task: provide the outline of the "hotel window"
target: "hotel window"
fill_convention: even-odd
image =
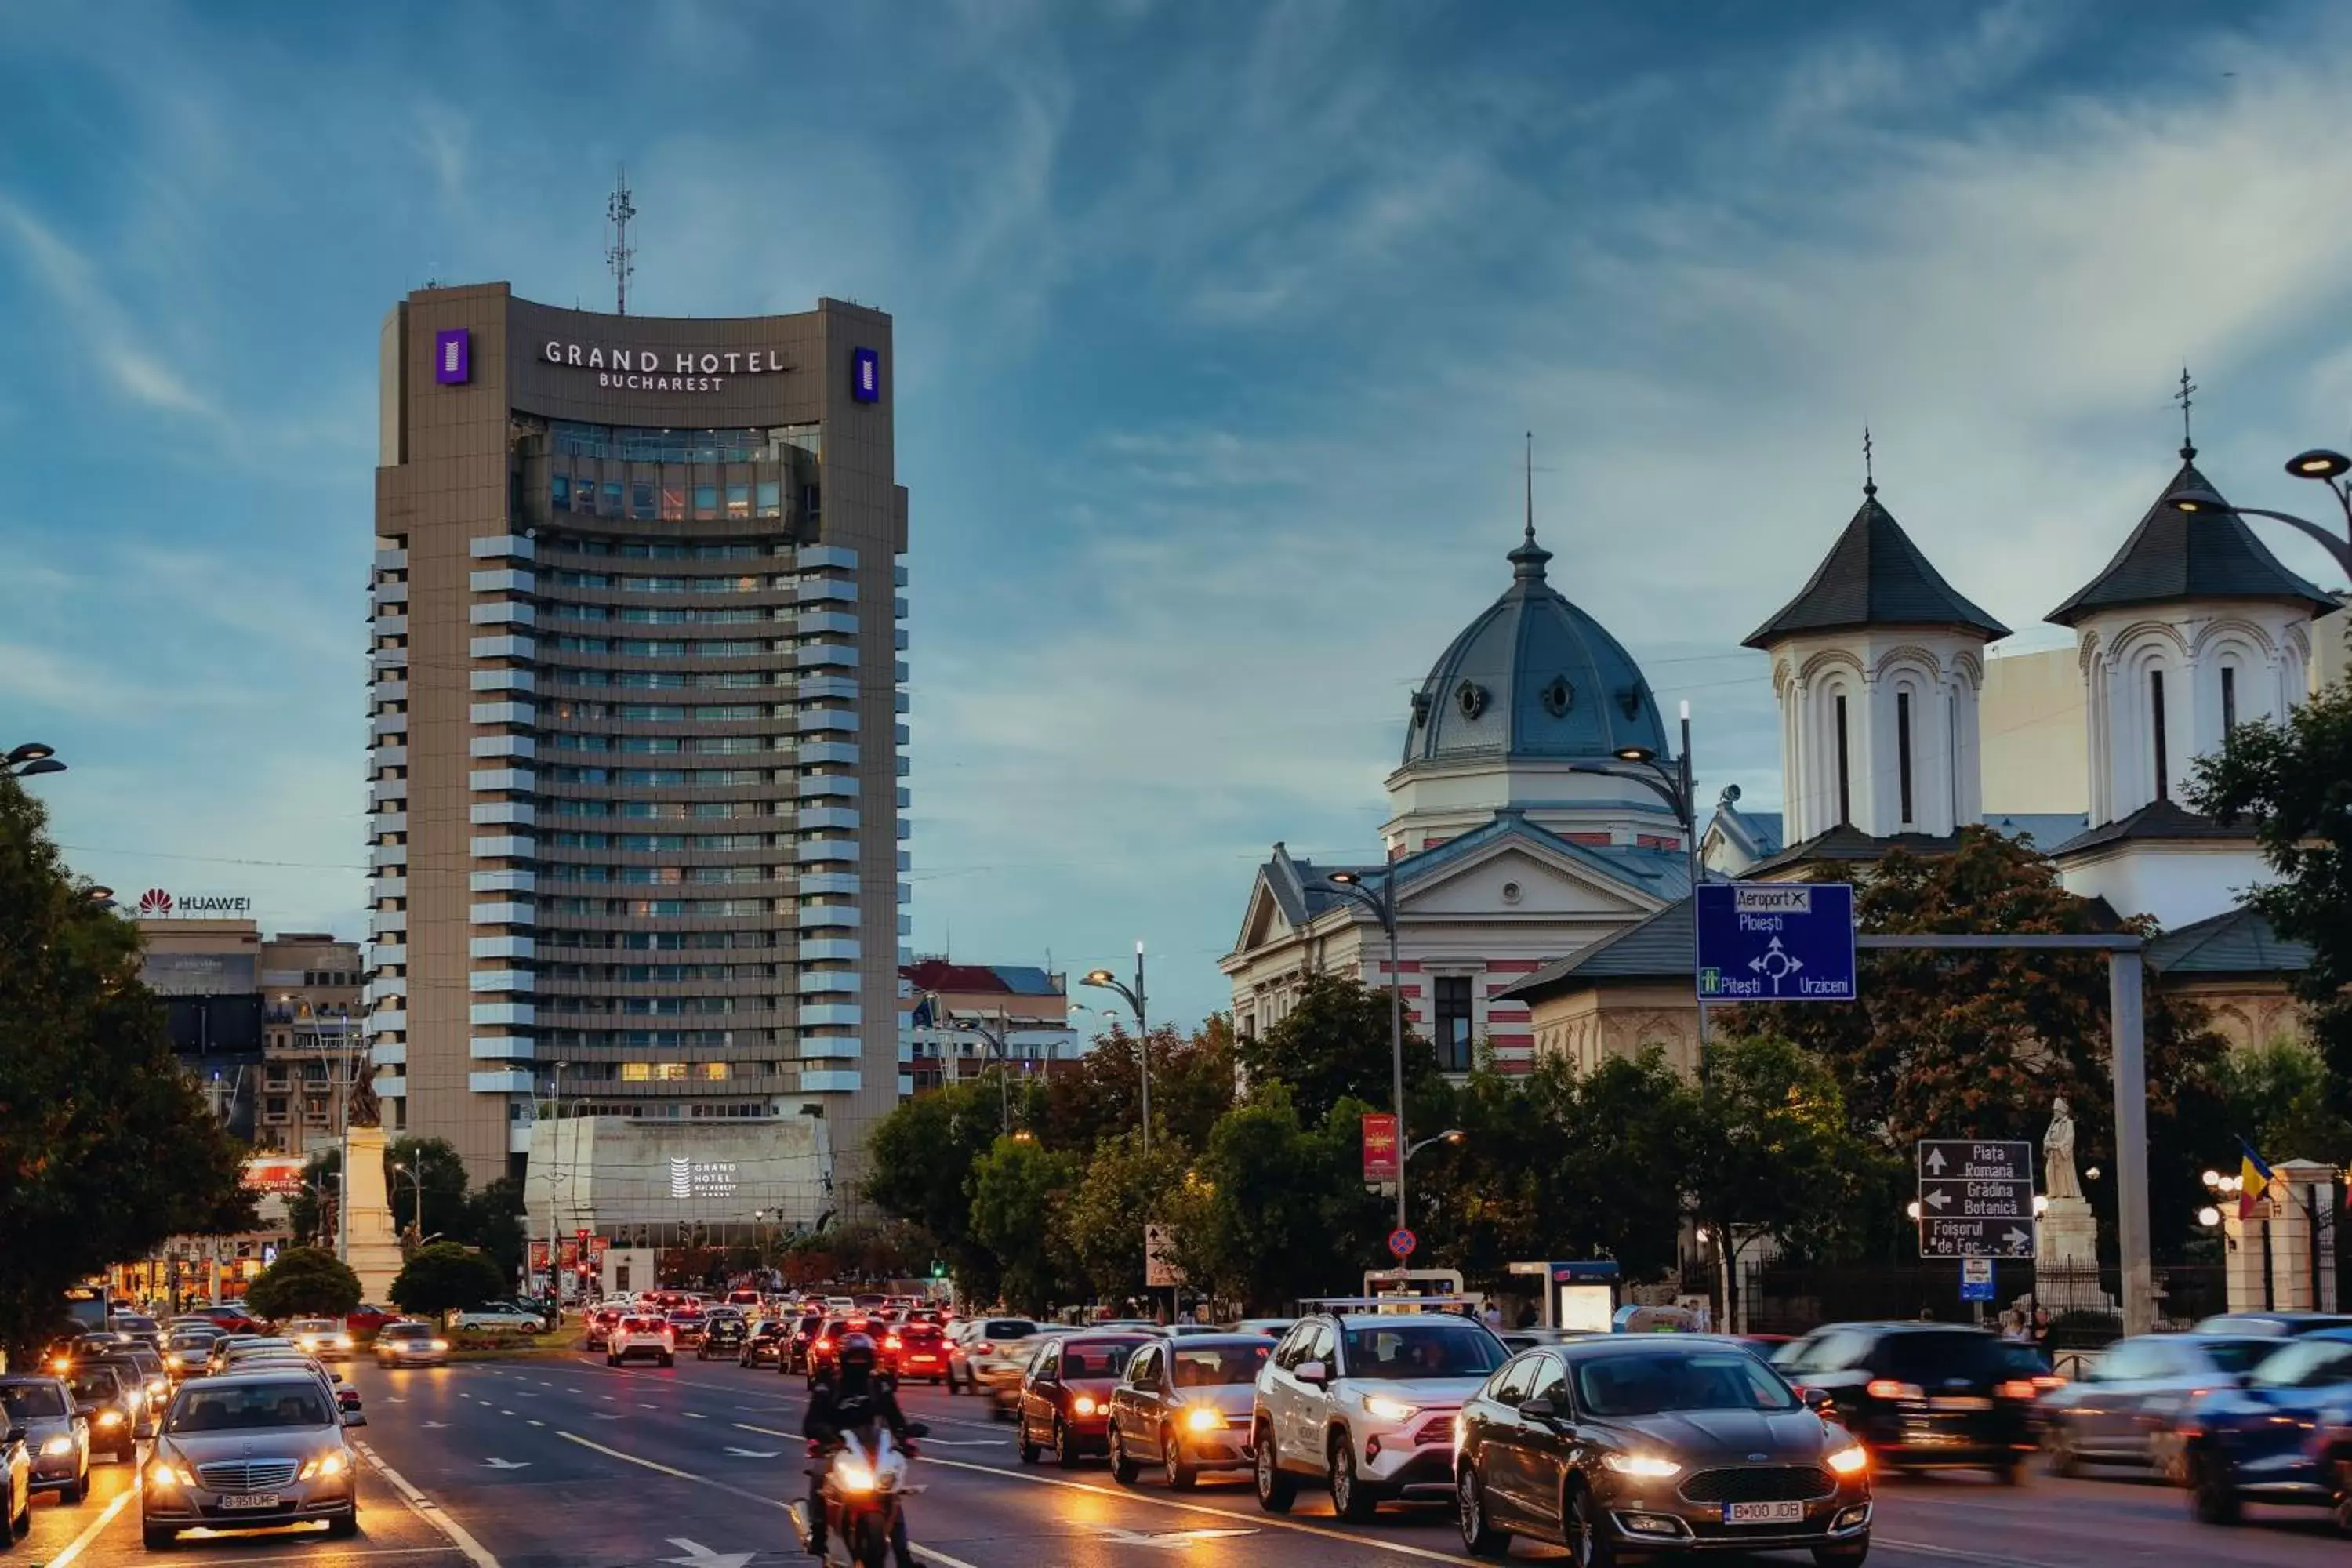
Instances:
[[[704,1079],[713,1080],[724,1080],[730,1077],[730,1065],[722,1061],[713,1061],[701,1064],[701,1075]]]
[[[660,519],[664,521],[681,521],[685,519],[685,492],[683,487],[665,485],[660,490]]]
[[[726,487],[726,514],[731,518],[747,517],[751,515],[751,488],[749,484],[730,484]]]
[[[624,1062],[619,1065],[619,1077],[622,1081],[632,1082],[650,1081],[652,1075],[652,1064],[642,1062]]]
[[[609,479],[603,482],[601,515],[619,519],[623,514],[623,483],[617,479]]]
[[[694,487],[694,515],[697,520],[708,520],[718,517],[718,486],[710,484],[698,484]]]
[[[629,516],[635,520],[652,520],[656,518],[656,486],[650,481],[632,480]]]
[[[1471,1069],[1473,1017],[1472,978],[1468,976],[1435,976],[1433,981],[1434,1004],[1434,1044],[1441,1071],[1462,1074]]]
[[[565,511],[570,509],[571,480],[568,475],[555,474],[551,477],[551,504],[553,510]]]
[[[654,1075],[656,1081],[685,1081],[688,1077],[688,1064],[681,1062],[662,1062],[654,1064]]]
[[[758,514],[762,517],[777,517],[782,515],[781,480],[760,480],[757,486]]]

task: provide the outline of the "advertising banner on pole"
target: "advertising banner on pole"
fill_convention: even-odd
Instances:
[[[1361,1116],[1362,1158],[1362,1180],[1367,1184],[1396,1182],[1400,1177],[1401,1152],[1398,1146],[1396,1116],[1390,1113],[1370,1113]]]

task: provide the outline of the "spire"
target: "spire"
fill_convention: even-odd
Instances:
[[[2191,381],[2189,372],[2184,362],[2179,380],[2179,389],[2173,400],[2179,404],[2183,424],[2183,442],[2179,454],[2185,462],[2193,460],[2197,454],[2191,435],[2190,410],[2193,392],[2199,390]]]
[[[1874,497],[1876,490],[1874,469],[1874,450],[1870,427],[1865,424],[1863,434],[1863,449],[1865,469],[1865,483],[1864,489],[1865,497]]]
[[[1532,491],[1532,432],[1526,435],[1525,476],[1526,507],[1523,542],[1506,557],[1513,563],[1515,580],[1542,583],[1545,577],[1545,565],[1552,556],[1537,543],[1534,530]]]

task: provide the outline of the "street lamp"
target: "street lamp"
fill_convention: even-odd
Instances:
[[[1457,1144],[1466,1136],[1460,1129],[1449,1129],[1438,1134],[1415,1142],[1406,1151],[1405,1159],[1407,1163],[1423,1151],[1437,1143]]]
[[[2340,538],[2322,526],[2294,515],[2271,510],[2232,504],[2204,485],[2192,485],[2171,493],[2166,500],[2176,510],[2190,514],[2228,513],[2261,517],[2290,525],[2319,542],[2347,577],[2352,577],[2352,481],[2344,477],[2352,471],[2352,458],[2329,449],[2312,449],[2297,455],[2284,466],[2292,477],[2315,480],[2325,485],[2346,516],[2347,536]]]
[[[935,992],[927,998],[932,1003],[934,1025],[953,1031],[963,1031],[977,1035],[996,1059],[999,1068],[1002,1131],[1010,1131],[1009,1087],[1010,1056],[1003,1031],[991,1029],[977,1021],[955,1019],[945,1011],[944,1005]]]
[[[1135,944],[1136,967],[1134,986],[1130,989],[1106,969],[1095,969],[1084,976],[1084,984],[1114,991],[1125,999],[1134,1013],[1141,1080],[1139,1109],[1142,1152],[1150,1152],[1150,1082],[1144,958],[1144,942],[1139,939]]]
[[[1331,873],[1326,880],[1343,896],[1370,910],[1387,936],[1389,952],[1388,972],[1391,1002],[1392,1110],[1398,1146],[1405,1147],[1406,1129],[1403,1081],[1403,1031],[1395,875],[1392,864],[1380,877],[1377,892],[1365,886],[1360,873],[1343,870]],[[1397,1227],[1408,1230],[1405,1160],[1399,1160],[1397,1171]]]
[[[22,778],[67,771],[67,764],[55,759],[54,748],[41,742],[27,742],[17,745],[0,757],[0,775]]]
[[[1666,803],[1684,832],[1688,874],[1694,895],[1700,879],[1699,858],[1691,757],[1691,709],[1686,699],[1679,704],[1680,752],[1672,767],[1658,761],[1653,749],[1639,745],[1622,746],[1614,753],[1617,764],[1574,763],[1570,772],[1631,779],[1644,785]]]
[[[405,1176],[414,1187],[415,1201],[413,1215],[412,1236],[422,1238],[422,1191],[421,1172],[403,1163],[390,1163],[389,1168],[397,1175]]]

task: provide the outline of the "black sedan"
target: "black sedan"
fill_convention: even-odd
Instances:
[[[2037,1444],[2032,1422],[2037,1399],[2059,1383],[2038,1350],[1972,1327],[1926,1322],[1832,1323],[1777,1352],[1773,1363],[1795,1386],[1828,1394],[1847,1427],[1864,1442],[1881,1467],[1983,1469],[2013,1485]]]
[[[1473,1556],[1503,1557],[1514,1535],[1563,1544],[1582,1568],[1606,1568],[1626,1555],[1811,1549],[1819,1563],[1860,1563],[1867,1554],[1872,1500],[1867,1452],[1747,1349],[1719,1340],[1611,1336],[1527,1351],[1503,1364],[1466,1403],[1459,1418],[1454,1487],[1462,1537]]]
[[[736,1359],[741,1354],[750,1330],[747,1321],[740,1313],[724,1309],[712,1310],[707,1318],[702,1335],[697,1345],[697,1360],[706,1361],[715,1358]]]
[[[779,1364],[790,1339],[792,1324],[789,1320],[769,1318],[752,1324],[738,1352],[739,1365],[749,1367],[762,1363]]]

